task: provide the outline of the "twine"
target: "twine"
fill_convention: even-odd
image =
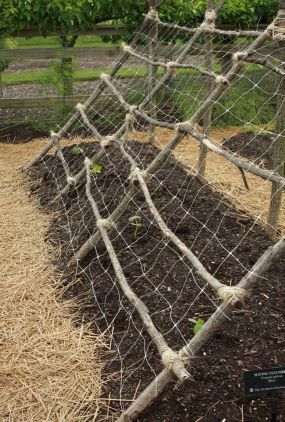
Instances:
[[[129,113],[126,114],[125,119],[126,126],[125,135],[126,141],[128,136],[129,131],[134,131],[134,124],[135,118],[134,111],[137,110],[137,106],[135,105],[130,105],[128,108]]]
[[[177,130],[181,130],[182,127],[182,129],[185,128],[193,129],[193,127],[189,122],[185,121],[183,122],[179,122],[174,125],[174,128]]]
[[[110,80],[110,75],[109,75],[105,73],[101,73],[100,78],[101,80],[105,82]]]
[[[248,55],[248,53],[246,52],[235,52],[232,57],[233,61],[241,67],[243,67],[247,64],[243,61],[244,58],[245,60]]]
[[[75,108],[80,112],[81,111],[85,111],[86,107],[86,106],[80,103],[78,103]]]
[[[232,57],[235,62],[240,61],[244,59],[248,56],[248,53],[246,52],[235,52]]]
[[[162,362],[167,369],[171,369],[172,365],[177,361],[180,361],[179,356],[179,355],[170,348],[164,350],[161,356]]]
[[[177,63],[173,61],[171,61],[167,63],[166,66],[167,71],[169,72],[173,71],[172,67],[176,67],[175,66]]]
[[[59,137],[58,133],[57,133],[53,131],[51,131],[50,134],[51,138],[55,138],[59,139]]]
[[[113,144],[115,140],[114,136],[107,136],[100,142],[100,146],[103,148],[105,148]]]
[[[148,12],[147,15],[146,15],[149,20],[154,20],[154,21],[158,19],[158,13],[156,9],[151,7]]]
[[[276,19],[268,26],[266,31],[269,36],[275,41],[280,41],[284,40],[285,36],[285,24],[284,26],[285,20],[285,9],[279,9]],[[279,24],[284,24],[280,27]]]
[[[222,75],[217,75],[215,79],[215,81],[216,83],[221,85],[228,86],[230,85],[229,81],[227,77]]]
[[[76,183],[76,181],[74,177],[70,176],[68,176],[67,179],[67,183],[70,185],[75,185]]]
[[[138,167],[136,167],[131,173],[128,178],[131,182],[135,182],[133,181],[138,180],[138,176],[140,175],[144,180],[148,179],[149,177],[148,173],[144,170],[142,170]]]
[[[125,117],[126,128],[125,135],[127,137],[129,131],[134,131],[134,124],[135,118],[133,114],[131,113],[127,113]]]
[[[203,29],[207,29],[211,30],[215,29],[215,21],[217,17],[216,13],[214,9],[210,9],[212,10],[208,10],[205,12],[205,16],[204,21],[200,24],[200,28]]]
[[[115,228],[115,224],[114,222],[109,220],[110,219],[98,219],[96,225],[97,223],[97,227],[101,226],[102,227],[106,229],[107,230],[114,228]]]
[[[122,42],[121,47],[124,52],[130,53],[132,49],[131,48],[130,46],[124,43],[123,44]]]
[[[218,291],[218,295],[220,299],[224,302],[230,303],[234,304],[238,302],[242,302],[243,304],[245,297],[246,299],[247,294],[246,290],[236,286],[222,286]]]

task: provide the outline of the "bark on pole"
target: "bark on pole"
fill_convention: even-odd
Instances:
[[[280,75],[277,94],[276,126],[276,137],[273,141],[272,154],[274,170],[284,177],[285,143],[285,77]],[[277,184],[273,182],[272,185],[270,203],[266,231],[267,235],[273,240],[277,238],[278,234],[278,225],[282,204],[283,189]],[[277,19],[281,18],[279,22],[277,21],[278,27],[282,28],[282,30],[285,30],[285,0],[280,0],[279,5],[280,9]],[[285,41],[280,41],[279,43],[281,60],[285,62]]]
[[[212,54],[213,46],[213,35],[210,33],[206,33],[204,37],[205,43],[205,69],[208,71],[212,71],[213,63],[213,52]],[[197,175],[204,178],[205,174],[206,166],[206,159],[208,150],[206,146],[200,143],[200,151],[197,166]],[[203,120],[203,130],[206,137],[209,132],[211,124],[212,118],[212,106],[207,109],[204,115]],[[207,78],[206,83],[207,90],[206,94],[211,93],[213,86],[213,82],[211,78]],[[208,0],[207,9],[209,10],[213,9],[214,4],[213,0]]]

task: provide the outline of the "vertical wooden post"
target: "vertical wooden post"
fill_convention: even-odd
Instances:
[[[284,176],[285,144],[285,76],[280,76],[278,87],[277,96],[276,125],[276,133],[277,135],[273,142],[272,153],[273,163],[273,167],[280,175]],[[282,203],[282,196],[283,190],[278,184],[273,182],[272,185],[270,203],[266,231],[267,235],[272,239],[275,240],[277,236],[277,229]],[[275,24],[285,29],[285,0],[279,0],[279,10],[278,16],[280,19],[279,23],[277,18],[277,23]],[[285,59],[285,41],[279,41],[280,51],[280,58],[284,63]]]
[[[65,100],[69,99],[73,97],[73,57],[62,57],[61,62],[61,73],[63,85],[63,95],[64,113],[67,113],[73,110],[73,105]],[[70,36],[72,37],[64,36],[60,36],[62,47],[67,48],[73,48],[77,40],[78,36]]]
[[[154,20],[151,25],[151,27],[148,34],[150,38],[148,46],[149,54],[149,58],[154,61],[155,57],[155,52],[157,44],[158,38],[158,23]],[[149,92],[151,92],[156,83],[157,67],[151,64],[148,64],[148,70]],[[152,118],[156,119],[156,105],[157,107],[156,95],[154,94],[151,98],[149,105],[149,113]],[[155,126],[152,124],[150,124],[148,130],[149,137],[148,138],[149,143],[154,144],[155,140]],[[150,0],[150,7],[155,9],[157,8],[156,4],[156,0]]]
[[[4,93],[2,81],[2,72],[0,67],[0,97],[3,97]]]
[[[211,71],[213,66],[213,52],[212,54],[213,46],[213,37],[211,33],[209,33],[204,36],[206,53],[205,54],[205,69]],[[206,167],[207,147],[201,143],[200,147],[200,151],[197,166],[197,173],[198,177],[204,179]],[[203,130],[206,136],[208,134],[211,126],[212,118],[212,105],[206,111],[203,117]],[[206,93],[211,92],[213,88],[213,80],[209,77],[206,82]],[[213,0],[208,0],[207,9],[210,10],[214,8],[214,4]]]

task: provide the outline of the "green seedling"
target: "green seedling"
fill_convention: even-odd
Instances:
[[[200,331],[203,326],[205,321],[204,320],[200,318],[196,319],[192,318],[187,319],[194,324],[193,332],[195,336],[199,331]]]
[[[82,153],[83,152],[81,148],[77,146],[74,146],[72,149],[72,154],[74,155],[78,155]]]
[[[102,166],[99,165],[95,165],[95,166],[91,168],[90,172],[95,175],[101,174],[102,170]]]
[[[132,216],[128,220],[132,226],[134,227],[134,231],[133,236],[134,240],[136,239],[138,232],[143,226],[141,222],[141,217],[136,215]]]

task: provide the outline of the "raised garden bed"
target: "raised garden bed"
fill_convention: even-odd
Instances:
[[[110,260],[101,242],[76,270],[67,267],[69,260],[95,229],[96,223],[83,186],[73,191],[62,201],[51,202],[65,183],[64,173],[58,157],[46,156],[41,163],[35,166],[30,174],[34,182],[33,195],[37,195],[41,207],[47,212],[59,211],[46,238],[61,249],[56,265],[64,272],[65,298],[77,298],[81,305],[82,318],[93,321],[94,330],[104,330],[111,323],[112,341],[112,352],[105,368],[105,378],[112,378],[105,386],[102,394],[122,401],[111,401],[111,411],[116,412],[129,405],[136,391],[141,392],[162,368],[158,355],[142,328],[141,322],[117,286]],[[248,405],[243,397],[243,370],[261,367],[284,366],[284,342],[285,324],[283,312],[285,300],[284,278],[285,258],[262,278],[246,304],[246,309],[237,311],[193,361],[190,370],[194,380],[175,389],[173,382],[155,404],[140,417],[139,421],[200,421],[207,422],[222,421],[265,421],[270,419],[269,402],[261,400]],[[219,303],[215,295],[197,276],[171,245],[164,240],[139,192],[135,199],[117,223],[117,230],[112,236],[114,246],[129,283],[150,309],[154,322],[164,335],[170,346],[177,350],[193,335],[193,325],[188,319],[200,317],[206,320]],[[270,244],[260,227],[207,185],[203,186],[171,157],[148,185],[156,206],[169,226],[199,257],[207,269],[225,284],[236,284]],[[128,188],[129,163],[115,150],[99,163],[102,169],[92,186],[92,193],[98,202],[103,218],[113,211]],[[92,156],[97,149],[97,144],[84,144],[79,145],[83,153],[75,156],[71,147],[64,148],[63,152],[73,174],[82,168],[84,156]],[[128,147],[131,154],[145,167],[159,152],[155,147],[131,142]],[[134,215],[141,216],[142,227],[134,240],[134,230],[127,220]]]

